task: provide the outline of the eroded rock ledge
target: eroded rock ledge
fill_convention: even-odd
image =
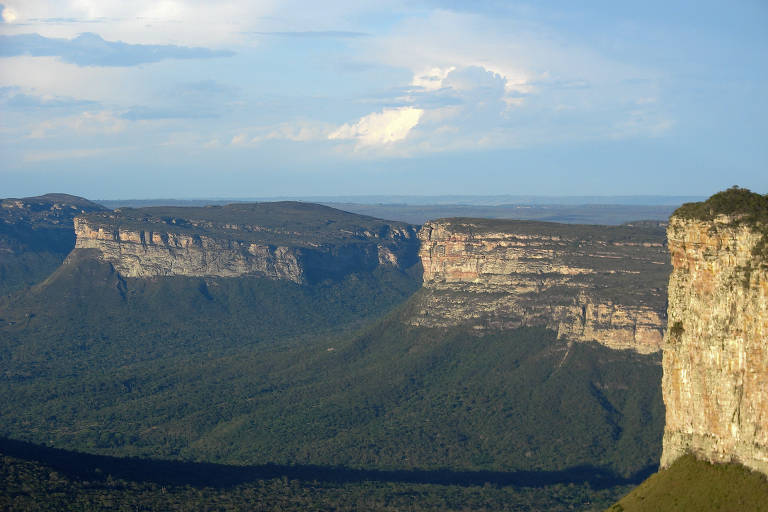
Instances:
[[[225,207],[124,209],[82,216],[75,219],[76,249],[97,249],[102,260],[110,263],[123,277],[194,276],[234,277],[249,274],[279,280],[289,280],[300,284],[340,278],[349,273],[372,270],[379,266],[404,269],[417,263],[418,240],[413,226],[360,216],[321,206],[302,203],[285,202],[229,205]]]
[[[596,341],[612,348],[649,353],[660,350],[665,317],[666,280],[670,270],[663,232],[649,228],[570,225],[538,222],[465,219],[446,219],[426,223],[418,234],[421,241],[420,256],[424,270],[424,287],[411,323],[418,326],[441,327],[468,325],[479,331],[490,329],[511,329],[523,326],[545,326],[557,331],[560,337],[573,341]]]
[[[737,462],[768,475],[768,260],[765,256],[768,224],[749,214],[720,214],[708,208],[713,200],[737,199],[745,194],[744,189],[732,189],[714,196],[706,203],[698,203],[679,209],[680,214],[672,217],[668,229],[669,247],[674,268],[669,285],[669,328],[664,345],[663,368],[663,396],[666,406],[666,419],[661,466],[666,467],[687,452],[712,462]],[[768,196],[763,196],[762,218],[768,218]],[[759,204],[761,196],[752,193],[751,198]]]

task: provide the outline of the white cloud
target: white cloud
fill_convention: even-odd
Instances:
[[[345,124],[327,136],[331,140],[357,140],[358,147],[384,145],[393,143],[405,139],[413,128],[418,124],[424,112],[422,109],[410,107],[384,109],[380,112],[372,113],[361,118],[355,124]]]
[[[29,127],[27,138],[32,139],[40,139],[61,136],[70,136],[74,134],[85,135],[108,135],[120,133],[125,129],[127,122],[119,117],[112,111],[87,111],[78,115],[49,119]]]
[[[104,102],[113,102],[117,99],[124,100],[128,103],[142,103],[147,98],[145,94],[151,69],[146,70],[142,69],[80,67],[73,64],[64,63],[54,57],[25,57],[0,58],[0,86],[17,86],[26,93],[42,96],[58,96]]]
[[[431,67],[420,72],[414,73],[413,79],[411,85],[430,91],[437,90],[443,87],[443,81],[450,72],[456,69],[456,65],[443,68],[437,67]]]
[[[230,145],[233,146],[241,146],[245,145],[248,139],[247,135],[243,133],[239,134],[237,134],[232,137],[230,141]]]
[[[5,23],[13,23],[17,20],[18,16],[16,12],[13,8],[9,7],[5,7],[2,11],[2,18]]]
[[[254,136],[252,140],[255,143],[270,140],[287,140],[297,142],[306,142],[326,139],[333,129],[331,125],[326,123],[313,121],[295,121],[291,122],[281,123],[276,126],[261,130],[261,132]]]
[[[135,0],[128,2],[121,0],[4,0],[5,8],[14,12],[20,25],[15,29],[6,27],[4,32],[17,33],[34,31],[48,37],[72,37],[82,32],[97,32],[107,40],[121,40],[131,43],[156,44],[175,44],[199,46],[232,44],[243,39],[242,32],[258,27],[264,18],[274,13],[279,4],[277,0],[211,2],[198,0]]]
[[[310,2],[303,0],[229,0],[216,2],[205,0],[2,0],[7,11],[15,13],[18,26],[6,26],[1,29],[5,33],[37,32],[47,37],[59,37],[70,38],[82,32],[94,32],[109,40],[119,40],[135,44],[173,44],[187,46],[203,46],[224,47],[243,44],[256,45],[262,40],[252,35],[256,33],[283,31],[293,32],[356,31],[360,28],[354,21],[360,14],[383,9],[380,3],[374,0]],[[389,2],[387,10],[397,9],[397,3],[405,3],[398,0]]]
[[[133,149],[128,147],[112,147],[108,148],[101,147],[97,148],[73,149],[57,150],[35,151],[25,153],[24,157],[24,161],[29,162],[38,162],[59,160],[68,159],[78,159],[103,156],[103,155]]]

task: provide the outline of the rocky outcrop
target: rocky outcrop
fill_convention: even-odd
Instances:
[[[73,217],[93,211],[106,210],[101,206],[79,197],[63,194],[48,194],[34,197],[0,199],[0,297],[40,282],[53,272],[64,260],[76,244],[73,226]]]
[[[380,221],[314,205],[295,213],[296,204],[286,203],[285,210],[273,204],[238,205],[230,209],[174,208],[172,217],[161,210],[150,208],[139,210],[126,209],[108,213],[75,218],[76,249],[97,249],[100,259],[109,263],[124,277],[190,276],[235,277],[245,275],[257,275],[276,280],[287,280],[302,284],[340,278],[350,273],[373,270],[378,267],[405,269],[415,263],[418,243],[415,228],[405,224]],[[280,214],[295,216],[282,223],[274,219]]]
[[[657,352],[660,348],[665,320],[665,287],[669,269],[663,233],[659,230],[633,227],[585,226],[535,222],[464,219],[450,219],[426,223],[420,231],[424,286],[410,323],[417,326],[440,327],[467,325],[480,332],[490,329],[511,329],[523,326],[544,326],[557,331],[560,337],[573,341],[596,341],[612,348],[631,349],[644,353]]]
[[[667,408],[661,465],[665,468],[688,451],[699,458],[713,462],[736,462],[768,474],[768,259],[765,255],[768,225],[751,213],[732,212],[720,214],[711,206],[726,205],[742,196],[759,205],[762,197],[762,218],[768,217],[768,196],[748,195],[741,189],[733,189],[715,196],[706,203],[684,207],[671,219],[668,229],[669,248],[674,268],[669,285],[669,329],[664,343],[663,364],[663,397]]]
[[[15,198],[0,199],[0,254],[10,254],[17,255],[25,253],[46,251],[66,254],[73,248],[75,240],[72,228],[74,217],[89,212],[106,210],[102,206],[79,197],[65,194],[45,194],[47,195],[19,199]]]

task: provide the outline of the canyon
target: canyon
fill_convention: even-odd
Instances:
[[[630,349],[642,353],[659,352],[666,320],[665,313],[666,279],[670,269],[662,230],[657,226],[591,226],[522,221],[459,219],[428,222],[417,231],[415,226],[363,217],[316,205],[301,203],[263,203],[194,208],[169,208],[119,209],[112,212],[96,212],[75,218],[76,250],[96,249],[99,259],[112,265],[123,277],[144,278],[175,276],[231,277],[254,275],[301,284],[317,282],[380,267],[404,270],[421,265],[423,288],[414,300],[417,306],[408,321],[413,326],[443,328],[460,325],[469,326],[477,333],[536,326],[550,328],[569,341],[594,341],[615,349]],[[308,224],[294,225],[276,220],[298,208],[306,218],[316,219]]]

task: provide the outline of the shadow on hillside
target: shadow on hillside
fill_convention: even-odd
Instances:
[[[53,448],[0,437],[0,454],[48,466],[72,478],[94,481],[105,480],[107,476],[128,481],[151,482],[161,485],[225,488],[257,480],[285,477],[289,479],[335,483],[351,483],[367,481],[468,486],[489,484],[499,486],[540,487],[557,484],[588,484],[595,489],[602,489],[618,485],[639,483],[658,469],[655,465],[647,467],[628,478],[622,478],[605,469],[589,466],[578,466],[559,471],[518,471],[510,472],[435,470],[394,470],[354,469],[336,466],[296,465],[284,465],[270,464],[250,466],[237,466],[220,464],[134,458],[124,458],[89,454]]]

